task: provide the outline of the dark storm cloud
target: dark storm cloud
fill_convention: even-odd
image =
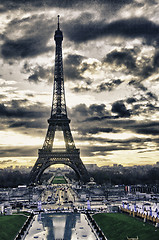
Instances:
[[[136,95],[138,99],[137,101],[137,99],[134,101],[139,102],[139,105],[137,105],[137,104],[133,107],[137,109],[138,108],[141,106],[142,108],[143,106],[145,110],[146,109],[146,105],[147,107],[149,106],[144,104],[146,100],[148,105],[153,99],[154,101],[158,101],[158,98],[156,94],[149,91],[149,89],[143,85],[144,84],[140,82],[143,80],[139,79],[141,80],[132,80],[127,84],[132,85],[139,91],[136,94]],[[154,106],[153,105],[154,109],[156,108],[155,104]]]
[[[145,96],[141,96],[141,97],[136,103],[132,105],[131,110],[131,115],[145,115],[143,114],[148,115],[152,115],[156,113],[157,111],[158,113],[159,107],[157,107],[157,104],[156,106],[158,100],[155,99],[159,99],[154,95],[154,97],[149,97],[149,94],[147,97],[147,93]]]
[[[158,68],[159,68],[159,51],[156,51],[156,52],[153,59],[153,64],[155,69]]]
[[[22,147],[24,146],[20,147],[13,147],[7,146],[7,149],[3,147],[0,147],[0,157],[21,157],[36,156],[37,152],[37,146],[33,146],[27,147],[29,146]]]
[[[154,103],[154,105],[151,103],[147,103],[147,105],[146,105],[149,110],[149,111],[152,115],[154,112],[158,112],[159,111],[159,107],[157,107]]]
[[[128,110],[121,108],[121,104],[119,110],[118,108],[117,116],[113,116],[111,112],[106,109],[106,105],[102,104],[96,105],[98,104],[93,104],[88,107],[84,104],[80,104],[70,110],[69,115],[73,120],[73,125],[74,129],[84,136],[88,135],[86,134],[93,135],[99,133],[117,133],[121,132],[121,129],[117,127],[117,129],[112,123],[110,124],[108,123],[109,119],[116,119],[120,117],[124,118],[129,116],[128,114]]]
[[[155,128],[157,133],[159,129],[159,122],[157,121],[153,121],[145,122],[147,121],[143,122],[140,123],[136,122],[137,123],[133,126],[137,129],[137,132],[139,128],[140,130],[143,129],[150,129],[148,130],[152,129],[152,133]]]
[[[132,80],[127,84],[132,85],[138,88],[139,89],[140,89],[145,92],[146,90],[147,92],[147,87],[144,86],[140,81]]]
[[[87,141],[103,143],[107,143],[117,144],[122,146],[126,145],[130,145],[135,143],[137,144],[133,147],[132,145],[132,148],[136,149],[140,147],[142,142],[142,146],[143,146],[149,142],[159,143],[159,139],[147,138],[141,138],[143,137],[138,138],[121,140],[119,139],[110,139],[97,137],[93,134],[102,133],[120,133],[128,131],[131,131],[132,133],[136,133],[144,135],[157,136],[159,135],[158,127],[159,127],[158,123],[156,123],[154,127],[152,123],[146,124],[143,123],[143,127],[142,128],[142,123],[138,124],[140,123],[136,121],[126,121],[114,120],[112,119],[110,123],[110,120],[106,120],[100,121],[100,125],[98,129],[98,127],[94,128],[91,122],[88,124],[87,122],[87,126],[82,124],[78,131],[81,135],[82,133],[82,141]],[[108,126],[110,127],[101,127],[101,126],[105,126],[103,125]],[[91,137],[87,134],[91,133]]]
[[[132,38],[141,37],[145,38],[151,45],[154,41],[158,41],[159,27],[158,25],[150,21],[143,18],[139,18],[118,20],[107,24],[108,23],[94,21],[87,23],[81,23],[81,18],[78,19],[74,20],[70,23],[64,23],[63,26],[64,30],[67,28],[65,35],[71,40],[77,42],[81,42],[98,38],[98,37],[111,35],[116,37],[118,35]],[[21,20],[15,20],[10,22],[9,27],[11,30],[14,27],[22,25],[25,31],[24,35],[20,38],[13,40],[6,37],[2,45],[1,52],[2,56],[7,59],[12,58],[23,58],[36,56],[40,54],[45,53],[51,50],[51,47],[47,46],[47,43],[50,38],[52,34],[52,29],[55,29],[55,24],[50,20],[46,20],[43,15],[39,16],[34,16]],[[108,61],[115,61],[120,65],[120,61],[128,67],[132,69],[135,68],[135,63],[133,58],[130,54],[122,52],[115,52],[107,55]],[[154,62],[156,65],[157,61],[157,54]],[[27,26],[26,23],[31,23]]]
[[[97,68],[98,67],[98,63],[96,62],[94,62],[90,64],[86,62],[83,62],[81,68],[81,70],[84,74],[85,71],[89,69],[90,72],[92,68],[92,70],[93,70]]]
[[[73,108],[68,110],[70,118],[74,119],[74,122],[82,123],[82,125],[80,127],[83,129],[85,129],[85,123],[88,128],[85,132],[89,132],[89,127],[91,129],[92,129],[92,125],[94,121],[95,125],[93,127],[93,129],[96,129],[96,127],[94,127],[100,124],[97,122],[102,122],[110,120],[108,119],[116,120],[114,119],[124,118],[122,119],[130,117],[130,111],[126,109],[126,107],[123,101],[118,101],[114,103],[113,102],[111,111],[107,110],[107,106],[104,104],[93,104],[89,106],[86,106],[86,104],[81,104],[77,105]],[[111,126],[109,129],[109,127],[107,128],[103,128],[103,132],[105,131],[109,131],[111,130]],[[114,115],[115,112],[118,115]],[[116,130],[112,130],[115,132],[116,132]],[[94,130],[90,130],[90,131],[94,131]],[[101,127],[100,125],[99,129]],[[86,130],[81,130],[84,131]],[[112,114],[113,112],[113,116]]]
[[[146,93],[150,100],[151,98],[151,100],[154,99],[156,101],[158,101],[158,97],[153,93],[152,92],[148,92]]]
[[[127,74],[140,75],[141,75],[140,72],[143,71],[143,65],[140,70],[139,68],[140,67],[136,65],[136,60],[139,52],[140,52],[139,48],[135,46],[134,48],[129,49],[125,48],[125,49],[116,50],[116,49],[108,53],[104,59],[103,59],[102,63],[107,65],[108,64],[114,69],[122,68],[123,72]]]
[[[157,128],[148,128],[144,129],[146,128],[140,128],[142,129],[137,129],[136,132],[140,134],[148,135],[152,135],[157,136],[155,135],[159,136],[159,129]],[[158,126],[159,128],[159,125]]]
[[[112,143],[123,144],[121,145],[125,144],[123,145],[127,144],[136,143],[140,145],[140,143],[145,144],[143,143],[151,142],[154,140],[150,138],[141,138],[133,137],[135,138],[121,139],[110,139],[106,140],[110,143]]]
[[[155,51],[154,56],[150,57],[143,57],[141,66],[138,67],[138,75],[142,77],[143,79],[148,77],[152,75],[152,74],[156,72],[157,73],[158,73],[159,67],[159,53],[157,49],[156,52]]]
[[[90,111],[89,107],[83,104],[79,105],[74,108],[75,112],[72,110],[72,116],[74,115],[78,119],[78,123],[74,124],[75,120],[73,116],[72,119],[73,129],[78,132],[76,139],[83,142],[83,141],[90,142],[92,147],[90,148],[92,157],[95,154],[105,154],[110,151],[127,150],[139,150],[147,148],[147,144],[150,143],[154,144],[154,151],[155,146],[159,144],[159,138],[155,138],[159,135],[159,122],[155,121],[147,121],[149,120],[141,121],[131,120],[129,117],[131,112],[127,110],[125,104],[121,101],[117,101],[112,105],[112,109],[118,115],[114,117],[111,113],[106,110],[106,106],[104,106],[104,110],[102,114],[99,115],[97,110],[95,113]],[[121,134],[126,132],[140,134],[140,137],[137,137],[125,139],[115,139],[107,138],[106,134],[117,133]],[[133,98],[129,98],[127,102],[130,104],[136,104],[137,99]],[[89,155],[89,151],[82,148],[83,154]],[[102,144],[106,143],[106,146],[101,146],[100,145],[98,149],[97,143]],[[103,137],[99,137],[97,134],[101,134],[104,133]]]
[[[85,155],[86,156],[96,156],[101,155],[106,156],[106,154],[110,154],[110,152],[115,151],[128,150],[132,150],[131,145],[124,145],[126,146],[120,145],[111,145],[109,146],[87,146],[87,148],[83,147],[81,150],[81,153]]]
[[[65,59],[64,64],[67,65],[72,65],[78,67],[81,63],[81,61],[85,58],[83,56],[75,54],[71,54],[67,55],[67,57]]]
[[[134,96],[134,97],[127,98],[125,101],[128,105],[129,103],[129,110],[131,114],[131,116],[134,116],[144,114],[153,114],[159,110],[158,106],[157,105],[158,99],[157,95],[149,91],[148,90],[148,89],[143,87],[141,88],[140,88],[142,85],[137,83],[136,82],[135,87],[139,89],[138,90],[135,97],[135,93]]]
[[[116,120],[113,122],[112,120],[111,124],[118,128],[122,129],[123,133],[125,130],[129,130],[135,133],[142,134],[143,136],[146,135],[155,136],[159,136],[159,122],[157,121],[125,121],[121,122],[120,120]],[[152,137],[150,138],[140,138],[140,141],[139,139],[136,141],[147,142],[151,142],[151,141],[156,143],[159,144],[159,143],[158,139],[152,138]]]
[[[90,79],[85,79],[82,75],[83,71],[79,68],[82,60],[84,59],[84,57],[80,55],[76,55],[70,54],[69,56],[68,54],[64,61],[64,75],[65,81],[73,81],[71,80],[77,81],[84,80],[87,86],[88,85],[89,86],[91,83]],[[33,66],[28,63],[28,61],[26,61],[23,67],[22,72],[29,75],[27,80],[30,82],[38,83],[44,80],[48,82],[53,82],[53,67],[47,66],[46,64],[42,66],[43,65],[37,65]],[[82,86],[81,88],[77,86],[71,90],[75,91],[73,92],[86,91],[90,88],[87,89]]]
[[[67,28],[68,30],[66,33],[67,37],[71,40],[78,43],[96,39],[100,37],[113,36],[116,38],[118,36],[130,38],[141,38],[141,37],[145,39],[147,44],[159,44],[159,25],[145,18],[134,18],[117,20],[109,23],[105,23],[104,21],[91,21],[84,24],[81,23],[80,18],[75,20],[76,21],[70,23],[66,23]]]
[[[110,23],[104,23],[104,21],[100,22],[96,21],[88,21],[81,23],[81,17],[77,19],[71,20],[71,25],[70,22],[63,23],[62,27],[64,31],[66,36],[71,40],[77,42],[81,42],[95,39],[102,36],[115,36],[120,35],[120,36],[133,38],[140,37],[144,38],[152,44],[154,41],[158,41],[159,26],[152,22],[143,18],[139,18],[118,20]],[[39,15],[34,15],[31,17],[25,18],[21,20],[14,20],[9,23],[6,33],[16,28],[24,30],[23,36],[13,40],[6,36],[4,38],[4,42],[1,48],[1,53],[2,57],[6,59],[17,58],[22,58],[33,57],[49,51],[53,48],[46,45],[53,34],[53,29],[56,29],[56,23],[51,20],[46,20],[46,18],[43,14]],[[129,69],[134,70],[136,67],[134,59],[131,53],[125,50],[126,51],[119,52],[115,51],[107,55],[106,61],[111,62],[115,61],[118,65],[123,64]],[[70,79],[70,77],[76,78],[81,77],[79,70],[75,71],[74,72],[72,66],[69,71],[66,67],[66,73]],[[147,74],[151,71],[150,67],[145,67],[143,74]],[[78,62],[70,62],[71,66],[78,64]],[[157,54],[154,61],[156,66],[157,60]],[[84,64],[82,69],[80,71],[84,71]],[[34,80],[36,80],[36,76],[33,76]],[[67,60],[66,63],[67,66]]]
[[[13,121],[13,119],[10,123],[10,121],[8,122],[9,126],[9,128],[24,128],[28,129],[26,128],[41,129],[45,129],[47,128],[46,119],[45,120],[41,119],[40,120],[40,121],[35,120],[27,121],[15,121],[17,120]]]
[[[140,48],[135,46],[134,48],[128,49],[127,48],[118,50],[114,50],[108,53],[101,63],[105,64],[109,64],[113,70],[114,68],[115,72],[117,68],[120,67],[125,74],[131,74],[140,78],[139,79],[138,81],[132,79],[129,83],[129,85],[133,85],[142,90],[145,91],[147,90],[141,82],[156,72],[158,72],[159,64],[159,54],[157,50],[154,54],[155,55],[150,56],[146,56],[144,55],[140,56],[140,60],[138,60],[138,57],[141,52]]]
[[[131,104],[136,102],[137,100],[136,99],[132,97],[133,98],[129,98],[125,101],[129,104]]]
[[[93,64],[88,64],[84,62],[81,62],[86,59],[88,59],[87,58],[81,55],[73,54],[69,54],[64,60],[64,70],[65,80],[67,81],[71,80],[76,81],[78,82],[76,86],[70,89],[74,92],[83,92],[91,90],[91,88],[90,86],[92,82],[90,78],[87,78],[83,77],[83,74],[86,70],[91,71],[92,67],[94,67]],[[81,86],[79,85],[81,80],[84,81],[84,85]]]
[[[159,139],[154,138],[156,139],[155,140],[151,138],[137,138],[137,137],[125,139],[112,139],[99,137],[92,135],[84,135],[80,136],[76,136],[76,140],[85,141],[96,142],[100,143],[117,144],[119,145],[120,143],[123,147],[123,145],[132,144],[136,143],[136,144],[140,146],[142,142],[142,146],[145,143],[153,142],[154,141],[158,143],[159,143]]]
[[[71,24],[70,22],[63,23],[62,26],[66,36],[71,40],[77,42],[81,42],[89,40],[95,39],[102,36],[116,36],[118,35],[131,38],[142,37],[151,43],[155,41],[157,42],[159,29],[158,25],[150,21],[143,18],[138,18],[118,20],[110,23],[106,23],[103,21],[94,21],[86,19],[82,24],[81,21],[82,15],[77,19],[71,20]],[[31,17],[24,18],[20,20],[15,19],[9,23],[7,32],[9,32],[16,28],[24,30],[23,36],[13,40],[6,36],[4,38],[4,42],[1,48],[1,53],[2,57],[6,59],[17,58],[23,58],[32,57],[36,56],[40,54],[46,53],[52,49],[52,47],[46,46],[53,33],[53,31],[56,27],[56,22],[51,20],[46,20],[46,16],[42,15],[34,15]],[[135,64],[131,55],[125,52],[117,53],[114,52],[114,60],[116,57],[116,61],[119,65],[120,59],[127,67],[132,69],[135,68]],[[68,73],[66,68],[66,74],[68,74],[69,78],[75,74],[74,78],[81,77],[79,71],[74,71],[71,67]],[[107,55],[109,61],[112,61],[111,56]],[[32,76],[32,79],[36,81],[36,76]],[[150,71],[150,69],[146,68],[145,67],[145,71]],[[93,19],[93,16],[90,18]]]
[[[29,82],[33,82],[36,83],[40,82],[38,74],[34,74],[36,73],[33,74],[28,77]]]
[[[106,114],[106,111],[107,113],[105,106],[106,108],[105,104],[98,104],[100,105],[96,104],[91,104],[89,107],[89,114],[91,115],[95,115],[102,116]]]
[[[101,117],[106,115],[107,114],[106,105],[104,104],[92,104],[88,107],[87,108],[86,104],[80,104],[70,110],[69,113],[70,116],[72,117],[76,116],[76,119],[82,120],[83,118],[83,120],[89,117]]]
[[[146,78],[147,78],[153,74],[153,73],[158,72],[158,66],[159,68],[158,61],[158,52],[156,49],[156,53],[155,51],[154,56],[142,56],[140,63],[139,63],[137,68],[135,72],[134,70],[134,75],[138,75],[140,78],[144,80]]]
[[[104,82],[98,85],[96,91],[98,92],[107,91],[111,91],[121,84],[123,81],[119,80],[121,79],[117,79],[115,80],[111,80],[108,82]]]
[[[143,68],[140,75],[144,78],[146,78],[153,74],[155,69],[151,66],[147,66],[143,67]]]
[[[81,92],[86,92],[91,90],[91,87],[87,86],[86,87],[80,86],[81,87],[77,86],[72,88],[71,87],[72,92],[78,93]]]
[[[4,104],[0,104],[0,118],[4,121],[1,121],[0,128],[0,129],[4,130],[9,128],[16,132],[21,132],[22,134],[34,136],[40,136],[44,135],[48,125],[47,120],[50,115],[50,109],[39,102],[33,104],[33,103],[25,99],[23,100],[13,100]]]
[[[122,51],[119,51],[121,52],[115,50],[108,54],[107,55],[105,59],[104,60],[104,61],[112,64],[113,63],[114,63],[119,66],[124,65],[129,69],[134,71],[136,69],[136,65],[135,60],[130,51],[131,50],[127,51],[126,49]]]
[[[67,55],[67,56],[64,61],[64,73],[66,77],[66,80],[81,80],[85,78],[83,77],[82,76],[82,72],[80,68],[79,68],[81,63],[84,58],[83,56],[74,54],[71,54]]]
[[[156,136],[159,135],[159,122],[157,121],[150,121],[148,122],[144,121],[146,122],[142,122],[140,123],[136,122],[136,124],[132,125],[129,126],[130,130],[131,128],[132,130],[133,131],[140,134],[147,135],[152,135]]]
[[[129,130],[135,133],[137,133],[145,135],[155,135],[153,136],[159,135],[159,122],[157,121],[144,121],[126,120],[121,120],[115,119],[117,120],[107,120],[107,125],[114,127],[113,126],[117,129],[119,128],[120,129],[124,132],[127,130]],[[148,141],[150,141],[149,137],[147,140]],[[152,141],[155,141],[155,139],[152,139]],[[143,140],[144,142],[144,139]]]
[[[144,123],[143,121],[140,122],[129,119],[131,115],[133,116],[139,115],[145,113],[153,113],[159,109],[151,104],[147,104],[140,102],[138,105],[138,100],[134,98],[128,98],[125,102],[129,104],[129,111],[123,101],[117,101],[113,103],[111,111],[108,111],[106,105],[102,104],[98,105],[93,104],[88,107],[84,104],[80,104],[75,107],[69,111],[69,115],[73,121],[73,125],[76,130],[83,135],[92,134],[92,135],[100,132],[103,133],[118,133],[122,132],[129,131],[142,134],[150,134],[155,135],[155,129],[159,128],[158,122],[148,122]],[[158,130],[156,130],[156,135],[158,134]],[[114,113],[116,114],[114,117]]]
[[[18,58],[16,57],[24,58],[36,56],[42,53],[50,51],[52,48],[46,46],[46,41],[42,41],[44,40],[37,36],[35,37],[33,37],[16,40],[6,40],[4,44],[3,43],[2,48],[1,52],[2,56],[3,57],[7,59],[12,58]]]
[[[133,2],[133,0],[88,0],[84,1],[78,0],[61,0],[63,1],[56,0],[47,0],[43,1],[39,0],[34,1],[34,0],[6,0],[2,2],[1,5],[0,11],[3,12],[7,11],[8,10],[13,10],[18,8],[22,8],[25,11],[29,11],[33,9],[31,8],[39,8],[56,7],[65,9],[66,8],[82,8],[86,5],[101,5],[109,5],[116,10],[125,5]]]
[[[113,113],[117,113],[119,117],[130,117],[130,111],[126,109],[125,104],[121,101],[117,101],[113,103],[112,107],[112,111]]]
[[[89,145],[88,148],[89,150],[87,154],[89,154],[89,151],[92,150],[92,152],[95,152],[99,154],[99,148],[101,147],[101,150],[100,155],[108,153],[112,150],[112,151],[129,150],[139,150],[147,148],[147,144],[154,142],[158,143],[159,141],[159,139],[145,138],[138,138],[120,139],[116,139],[100,138],[92,135],[91,137],[85,135],[80,138],[76,138],[81,141],[89,141],[92,143],[89,149]],[[100,145],[101,144],[105,143],[106,145],[107,146],[103,146],[99,145],[99,147],[96,145],[94,147],[94,143],[97,144],[97,141]],[[154,149],[150,150],[153,151],[154,151]],[[85,152],[85,147],[84,150]]]
[[[71,109],[69,109],[69,117],[71,117],[72,121],[73,128],[81,134],[82,134],[82,136],[89,134],[94,135],[92,134],[101,133],[105,133],[116,132],[116,129],[111,126],[106,126],[102,124],[103,119],[112,118],[114,118],[114,116],[111,116],[111,112],[110,112],[106,110],[106,106],[103,104],[98,104],[100,105],[94,104],[93,104],[88,107],[84,104],[80,104],[75,107]],[[99,121],[101,122],[99,125]]]
[[[120,131],[120,129],[118,129],[110,127],[105,127],[104,123],[103,126],[101,123],[101,126],[97,126],[97,124],[92,124],[92,121],[91,123],[90,121],[88,126],[88,121],[86,124],[86,122],[82,124],[78,127],[78,132],[82,135],[82,139],[80,140],[88,140],[88,138],[86,137],[85,139],[85,135],[86,136],[92,136],[92,140],[91,137],[89,139],[89,141],[92,141],[93,139],[93,135],[97,134],[98,133],[119,133]],[[95,140],[101,142],[105,142],[104,138],[102,141],[102,139],[98,137],[94,139],[97,139]]]
[[[32,66],[27,63],[29,62],[25,62],[25,63],[22,70],[23,73],[27,74],[29,73],[28,79],[26,79],[30,82],[38,83],[44,80],[47,82],[52,83],[53,81],[53,67],[47,66],[46,67],[46,63],[44,66],[40,65]]]
[[[97,128],[92,128],[88,130],[88,133],[95,134],[99,133],[100,132],[110,133],[111,132],[115,132],[114,129],[110,128],[106,128],[96,127]]]
[[[1,54],[3,58],[8,59],[25,58],[29,57],[33,57],[47,52],[53,49],[52,48],[52,47],[47,46],[48,40],[52,37],[53,33],[53,29],[55,29],[55,25],[53,21],[49,20],[46,20],[45,16],[42,13],[39,17],[39,15],[33,15],[33,16],[21,19],[15,19],[9,23],[6,29],[6,34],[5,32],[3,43],[1,47]],[[23,33],[22,35],[17,38],[11,39],[8,35],[11,31],[13,34],[16,33],[17,29]]]
[[[22,101],[18,100],[13,100],[10,102],[10,106],[9,106],[5,104],[0,104],[0,116],[1,118],[5,117],[10,118],[21,118],[19,119],[26,118],[30,119],[46,117],[48,116],[48,109],[45,107],[40,104],[42,103],[38,103],[33,105],[26,106],[28,105],[22,106],[26,101],[27,103],[27,100]]]

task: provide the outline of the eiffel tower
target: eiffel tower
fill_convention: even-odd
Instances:
[[[71,132],[69,124],[71,120],[67,116],[67,111],[66,107],[64,85],[63,68],[62,51],[62,47],[63,35],[60,29],[59,18],[58,14],[58,22],[57,29],[55,32],[54,39],[56,43],[55,62],[54,79],[53,98],[50,118],[48,120],[48,124],[49,124],[45,140],[42,149],[38,149],[38,158],[30,173],[30,183],[38,183],[43,172],[46,169],[52,165],[57,164],[64,164],[72,168],[76,173],[79,179],[83,182],[89,181],[89,176],[87,171],[80,157],[80,150],[76,148]],[[58,148],[58,149],[53,147],[54,139],[56,131],[62,131],[64,137],[65,147],[64,149]]]

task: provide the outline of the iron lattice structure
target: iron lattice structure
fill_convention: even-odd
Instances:
[[[53,98],[50,118],[48,120],[48,124],[49,124],[45,140],[42,149],[39,149],[38,154],[38,158],[30,173],[30,183],[37,183],[40,179],[41,176],[45,169],[49,167],[54,164],[63,164],[67,165],[73,169],[76,173],[81,181],[86,182],[90,179],[87,171],[80,157],[80,150],[76,148],[71,132],[69,124],[70,124],[70,119],[68,119],[66,106],[64,86],[63,67],[62,51],[62,47],[63,35],[59,25],[59,15],[58,17],[58,26],[55,32],[54,39],[56,43],[55,62],[54,81],[53,94]],[[55,149],[53,146],[55,134],[56,131],[62,131],[63,133],[65,145],[65,149]]]

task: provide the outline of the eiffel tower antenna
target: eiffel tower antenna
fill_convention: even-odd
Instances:
[[[57,30],[55,32],[54,39],[56,44],[55,57],[54,81],[53,90],[53,97],[50,117],[48,120],[48,124],[49,124],[47,132],[43,146],[38,152],[38,158],[30,173],[30,183],[38,183],[42,174],[46,169],[52,165],[57,164],[63,164],[68,166],[72,168],[76,173],[78,177],[81,181],[85,182],[89,181],[89,175],[80,157],[80,150],[76,148],[70,128],[69,123],[70,125],[70,120],[67,116],[67,113],[65,97],[64,82],[63,69],[62,48],[63,34],[61,30],[60,31],[59,14],[58,16]],[[60,148],[56,149],[53,144],[56,131],[62,131],[64,136],[65,148],[63,149]]]
[[[60,25],[59,21],[60,15],[58,15],[58,28],[56,29],[60,30]]]

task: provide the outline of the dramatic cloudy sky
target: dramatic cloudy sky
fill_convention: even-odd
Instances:
[[[68,115],[71,120],[71,129],[76,145],[81,151],[81,156],[84,163],[96,163],[100,166],[116,164],[130,165],[139,164],[153,164],[159,160],[159,37],[159,0],[91,0],[87,1],[73,0],[15,0],[0,0],[0,112],[0,167],[12,165],[33,165],[38,155],[37,149],[42,147],[48,126],[47,121],[50,115],[51,108],[55,50],[54,35],[57,25],[57,15],[60,14],[60,22],[64,37],[63,50],[65,86]],[[56,136],[56,146],[63,143],[61,136]]]

